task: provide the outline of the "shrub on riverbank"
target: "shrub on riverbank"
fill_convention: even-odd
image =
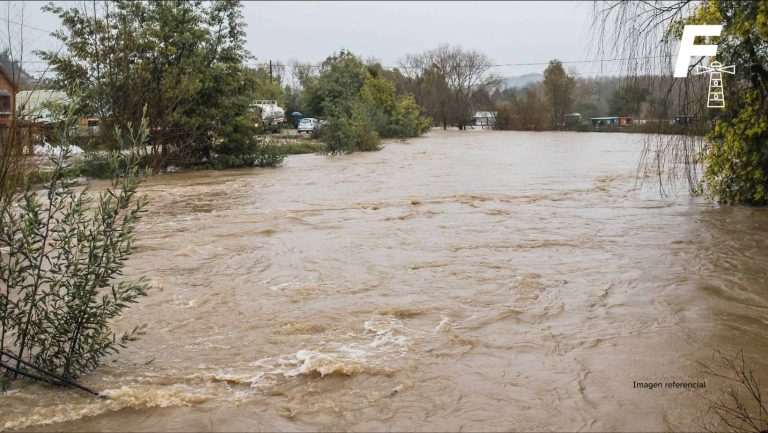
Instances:
[[[325,145],[322,141],[307,139],[309,140],[299,140],[288,142],[280,146],[281,150],[287,155],[306,154],[319,153],[325,150]]]
[[[277,139],[265,134],[264,136],[255,136],[243,143],[216,146],[215,152],[212,152],[209,163],[200,165],[204,168],[225,169],[234,168],[261,167],[274,167],[282,164],[287,153],[282,146],[282,140]]]
[[[101,152],[87,152],[81,159],[77,161],[71,169],[70,174],[74,176],[83,176],[89,178],[98,178],[100,179],[109,178],[113,175],[115,166],[122,171],[127,170],[129,163],[128,158],[119,153]],[[137,161],[138,165],[142,167],[146,166],[146,161]]]
[[[284,141],[268,136],[256,136],[244,144],[237,146],[220,146],[203,161],[192,164],[178,164],[181,166],[200,169],[224,169],[254,167],[274,167],[282,164],[290,149],[284,145]],[[97,179],[110,178],[116,166],[123,171],[127,169],[129,164],[129,158],[121,152],[88,152],[72,166],[66,169],[66,173],[74,177],[80,176]],[[141,171],[146,171],[149,167],[150,161],[145,154],[139,160],[134,162]],[[184,161],[184,155],[170,154],[167,159],[174,164],[177,160]],[[292,153],[308,153],[295,151]]]
[[[57,137],[63,149],[60,155],[51,156],[53,170],[44,182],[42,195],[28,186],[12,200],[0,205],[0,388],[7,386],[12,380],[25,377],[58,384],[96,368],[104,356],[115,353],[142,333],[140,326],[122,334],[112,328],[112,323],[128,306],[147,294],[149,286],[146,280],[121,281],[122,271],[131,252],[135,226],[145,209],[146,199],[138,195],[139,175],[138,162],[144,154],[148,128],[145,121],[137,131],[116,132],[117,142],[131,145],[119,154],[127,164],[120,165],[115,153],[111,154],[112,186],[96,196],[87,190],[77,190],[69,171],[69,144],[65,133],[75,122],[71,111]]]
[[[378,133],[373,119],[362,104],[357,104],[351,109],[349,114],[341,115],[333,118],[328,125],[324,125],[319,133],[320,138],[326,145],[325,152],[332,154],[336,154],[351,153],[357,151],[374,151],[380,149],[381,139]]]
[[[381,138],[395,138],[404,139],[421,135],[427,131],[431,123],[429,119],[421,116],[421,110],[413,97],[406,95],[397,96],[395,83],[386,78],[378,65],[365,64],[360,58],[343,50],[341,53],[326,59],[318,76],[307,76],[303,78],[306,104],[316,116],[326,118],[329,123],[322,128],[317,135],[326,145],[326,152],[332,154],[379,150]]]

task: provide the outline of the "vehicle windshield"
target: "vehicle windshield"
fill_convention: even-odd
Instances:
[[[305,118],[301,120],[300,123],[310,123],[314,120],[313,119]]]

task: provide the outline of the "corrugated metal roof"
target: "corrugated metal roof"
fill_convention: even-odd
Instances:
[[[61,91],[47,90],[36,90],[32,91],[21,91],[16,94],[16,102],[17,110],[23,117],[28,118],[44,120],[50,120],[51,113],[47,107],[48,103],[59,104],[65,104],[69,102],[69,99],[65,92]]]

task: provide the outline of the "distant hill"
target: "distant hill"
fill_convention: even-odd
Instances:
[[[544,80],[543,79],[543,73],[530,73],[518,76],[507,77],[503,79],[502,84],[502,88],[510,88],[515,87],[520,88],[524,87],[529,84]]]

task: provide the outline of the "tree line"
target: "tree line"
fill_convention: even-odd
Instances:
[[[504,87],[504,78],[495,73],[492,60],[482,52],[445,45],[419,54],[409,54],[402,59],[398,67],[386,69],[376,62],[367,62],[367,66],[372,73],[393,85],[396,97],[412,97],[424,117],[429,118],[432,126],[445,128],[455,127],[461,130],[471,126],[474,114],[478,111],[496,112],[495,128],[505,130],[532,130],[536,131],[587,127],[591,117],[612,116],[626,116],[636,119],[647,119],[665,122],[687,113],[683,105],[657,83],[671,84],[676,91],[679,86],[666,76],[650,74],[632,79],[616,76],[580,77],[573,71],[566,71],[561,61],[555,59],[550,62],[539,80],[521,87]],[[288,83],[282,87],[273,83],[267,94],[285,104],[288,112],[298,111],[309,116],[322,117],[329,113],[320,106],[333,100],[323,101],[323,94],[314,87],[319,82],[344,82],[337,72],[329,69],[328,65],[338,61],[339,55],[330,56],[319,68],[298,63],[289,66],[298,78],[295,84]],[[575,112],[581,115],[580,124],[568,124],[566,115]],[[287,80],[284,70],[272,80]],[[344,52],[342,56],[355,56]],[[363,61],[356,57],[358,64]],[[261,68],[263,78],[265,68]]]
[[[245,25],[240,1],[200,2],[173,2],[154,0],[146,2],[92,2],[74,8],[50,4],[43,9],[59,17],[63,29],[54,33],[64,49],[39,53],[56,74],[48,81],[82,101],[80,115],[99,117],[102,123],[99,145],[110,147],[112,129],[138,123],[146,109],[149,131],[147,164],[158,170],[170,164],[221,168],[278,163],[282,158],[268,156],[276,151],[260,135],[258,114],[250,104],[259,99],[276,99],[288,114],[297,111],[308,117],[319,117],[329,122],[317,134],[329,153],[379,149],[381,138],[406,138],[421,135],[431,126],[468,128],[476,111],[496,111],[498,129],[541,130],[564,128],[566,114],[576,110],[587,116],[611,114],[641,116],[645,107],[660,107],[647,87],[623,85],[614,79],[581,79],[566,71],[557,59],[546,68],[542,82],[523,89],[505,89],[490,57],[480,51],[447,45],[405,56],[396,69],[387,68],[346,51],[333,54],[318,66],[293,64],[296,80],[287,84],[284,68],[251,67],[254,56],[245,47]],[[650,113],[661,118],[670,113]]]
[[[706,96],[706,80],[675,80],[652,71],[620,77],[586,78],[565,69],[561,61],[551,60],[540,82],[521,88],[505,88],[490,58],[480,51],[447,45],[405,56],[394,69],[344,51],[329,56],[321,65],[292,65],[298,80],[288,81],[283,68],[250,67],[253,56],[245,47],[245,28],[240,1],[172,2],[154,0],[146,2],[95,2],[69,8],[49,4],[45,9],[61,18],[63,29],[54,34],[64,45],[61,51],[40,53],[55,71],[54,86],[81,96],[83,115],[96,115],[104,121],[102,142],[109,143],[110,129],[137,123],[146,108],[149,125],[150,163],[157,169],[170,163],[221,167],[251,165],[269,150],[260,137],[251,103],[257,99],[278,99],[288,113],[295,111],[329,121],[318,135],[330,153],[378,149],[382,138],[406,138],[420,135],[430,126],[468,128],[476,111],[494,111],[498,129],[545,130],[583,126],[587,118],[610,115],[656,120],[662,125],[677,115],[698,118],[700,128],[691,131],[698,136],[709,131],[720,113],[696,109],[700,101],[693,95]],[[755,104],[762,103],[764,36],[760,33],[763,11],[760,4],[734,4],[710,0],[683,19],[680,14],[660,22],[667,40],[675,40],[685,23],[720,22],[726,25],[725,51],[738,66],[738,83],[753,83]],[[727,100],[739,101],[746,88],[740,85],[727,86]],[[566,114],[580,112],[582,125],[569,125]],[[739,115],[729,110],[739,104],[729,104],[724,112],[735,120]],[[612,11],[631,8],[608,2]],[[700,154],[701,143],[686,155]],[[623,39],[640,40],[640,33]],[[628,20],[632,15],[626,12],[621,19]]]

